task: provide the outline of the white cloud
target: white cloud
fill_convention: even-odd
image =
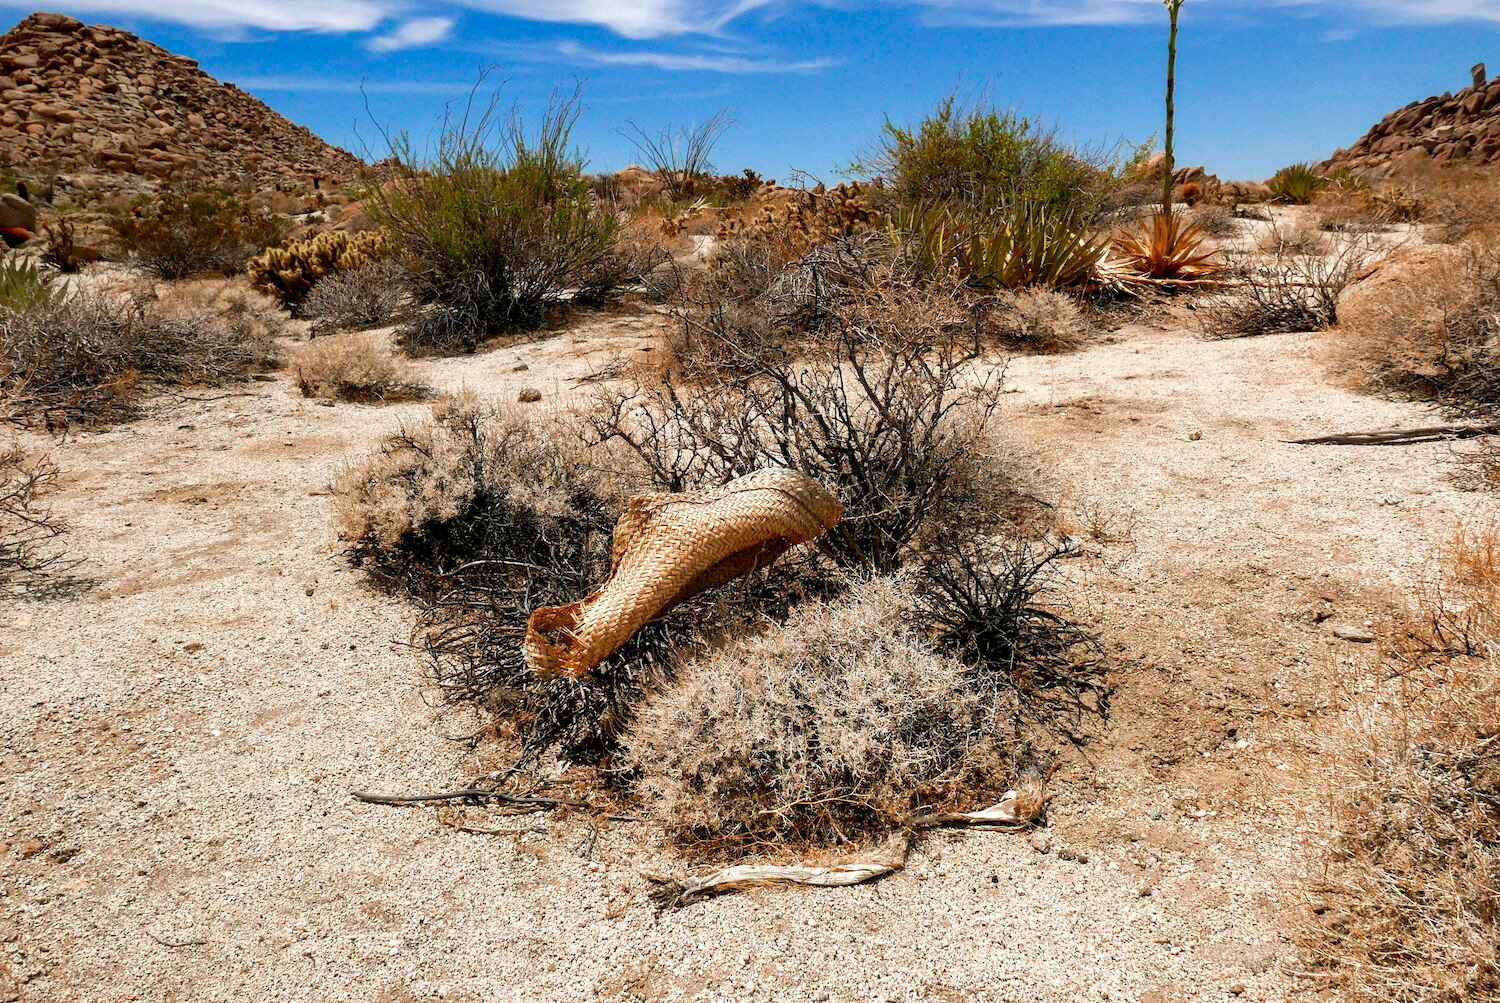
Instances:
[[[447,39],[455,22],[455,18],[438,16],[415,18],[404,22],[392,31],[371,38],[367,44],[370,49],[377,52],[391,52],[405,49],[427,47]]]
[[[369,32],[390,14],[391,6],[386,0],[302,0],[293,4],[282,0],[153,0],[149,4],[136,0],[77,0],[66,5],[69,14],[82,18],[94,16],[119,16],[169,22],[207,29],[257,29],[275,31],[307,31],[325,33]],[[36,6],[32,1],[20,5],[8,2],[0,5],[32,9]]]
[[[493,13],[536,21],[596,25],[605,27],[622,36],[635,39],[653,38],[671,34],[712,33],[748,11],[768,4],[773,0],[738,0],[732,3],[713,3],[702,0],[461,0],[465,6]]]
[[[559,45],[556,51],[569,58],[591,64],[625,66],[646,66],[669,71],[702,71],[735,74],[778,73],[801,73],[812,72],[835,65],[836,60],[822,59],[799,61],[785,61],[728,54],[674,53],[655,51],[604,51],[587,48],[568,41]]]
[[[925,20],[930,23],[1004,27],[1091,25],[1095,26],[1165,23],[1165,16],[1161,0],[895,0],[925,10]],[[1275,8],[1299,7],[1310,13],[1372,15],[1379,24],[1455,23],[1464,21],[1500,21],[1500,0],[1206,0],[1201,5],[1190,5],[1184,16],[1198,17],[1204,12],[1191,10],[1191,7],[1237,8],[1251,15],[1259,14],[1266,19],[1280,16]]]
[[[349,79],[302,76],[254,76],[234,79],[235,85],[249,92],[296,92],[351,93],[410,95],[414,94],[431,95],[464,94],[475,89],[474,81],[417,81],[395,80],[366,81]]]

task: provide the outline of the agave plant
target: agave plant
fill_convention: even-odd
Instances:
[[[1203,278],[1218,272],[1220,265],[1214,260],[1218,251],[1202,247],[1208,235],[1196,225],[1160,210],[1137,221],[1134,228],[1120,231],[1114,238],[1114,245],[1132,269],[1151,278],[1189,280]]]
[[[1298,163],[1287,166],[1276,173],[1267,185],[1275,197],[1299,205],[1307,204],[1316,192],[1327,186],[1329,180],[1318,172],[1310,163]]]
[[[1079,212],[1051,208],[1022,198],[987,215],[977,216],[941,206],[911,211],[896,218],[891,226],[921,272],[953,272],[974,286],[988,289],[1033,286],[1063,287],[1091,281],[1107,242],[1091,235]]]
[[[62,298],[66,294],[65,284],[54,281],[53,274],[39,268],[34,261],[16,254],[0,256],[0,310],[24,312],[33,308],[42,308]]]

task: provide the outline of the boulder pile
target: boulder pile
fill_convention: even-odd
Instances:
[[[84,23],[61,14],[36,12],[0,37],[0,162],[22,177],[56,177],[58,187],[110,192],[147,190],[168,182],[202,180],[298,195],[330,190],[356,175],[360,161],[279,115],[249,93],[211,78],[190,58],[176,55],[120,29]]]
[[[1450,92],[1415,102],[1386,116],[1350,148],[1338,150],[1323,166],[1324,171],[1343,167],[1378,178],[1388,173],[1392,162],[1420,148],[1425,156],[1438,163],[1463,162],[1473,164],[1500,163],[1500,79],[1488,80],[1485,64],[1481,63],[1471,69],[1472,85],[1454,93]]]

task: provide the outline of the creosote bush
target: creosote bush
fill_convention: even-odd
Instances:
[[[273,306],[268,313],[253,293],[209,282],[125,294],[81,293],[25,310],[0,310],[0,389],[20,418],[53,427],[118,420],[132,416],[142,395],[165,386],[218,383],[269,367],[278,360],[274,336],[278,323]]]
[[[1099,153],[1070,148],[1037,121],[978,103],[961,105],[955,96],[948,96],[916,126],[904,126],[888,120],[875,147],[855,168],[856,172],[885,180],[884,190],[899,209],[923,209],[937,205],[962,206],[982,213],[1020,200],[1051,212],[1078,213],[1088,220],[1096,216],[1123,171],[1119,150]]]
[[[433,156],[419,159],[402,136],[391,139],[388,174],[369,179],[371,218],[400,236],[400,256],[410,270],[412,295],[424,307],[402,331],[403,343],[413,352],[472,350],[487,337],[542,323],[548,309],[566,299],[593,302],[654,266],[660,259],[618,245],[619,223],[613,211],[597,200],[581,170],[581,155],[570,147],[570,135],[581,109],[577,94],[553,98],[535,131],[525,129],[517,112],[503,118],[497,114],[498,93],[483,108],[476,108],[472,96],[461,118],[445,120]]]
[[[148,270],[165,279],[177,279],[214,271],[230,276],[243,270],[248,259],[284,239],[290,228],[285,218],[255,207],[241,195],[221,189],[194,191],[178,189],[138,198],[131,206],[114,214],[109,221],[120,250]]]
[[[298,347],[290,353],[289,368],[292,376],[304,396],[367,402],[392,402],[422,398],[429,393],[416,379],[412,366],[393,351],[387,339],[379,334],[364,332],[321,338]]]

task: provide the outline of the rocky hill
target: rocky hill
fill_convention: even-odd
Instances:
[[[1358,172],[1378,176],[1385,173],[1395,159],[1412,156],[1408,151],[1421,148],[1428,159],[1441,163],[1459,162],[1473,164],[1500,163],[1500,78],[1488,81],[1485,64],[1481,63],[1472,68],[1473,85],[1455,93],[1451,92],[1414,102],[1386,116],[1349,149],[1337,151],[1324,167],[1348,167]]]
[[[59,13],[34,13],[0,38],[0,164],[24,179],[56,181],[59,190],[107,192],[140,190],[199,178],[298,195],[326,190],[354,176],[360,161],[276,113],[250,94],[210,77],[190,58],[176,55],[120,29],[83,23]]]

